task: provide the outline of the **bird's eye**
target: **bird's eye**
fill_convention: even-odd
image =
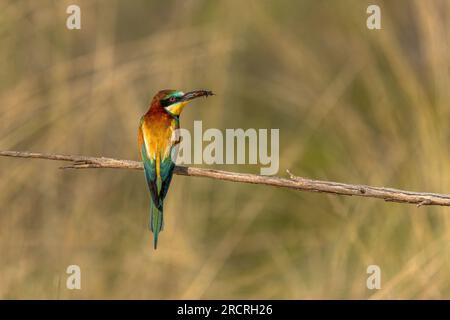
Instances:
[[[169,100],[171,103],[176,102],[176,97],[173,97],[169,98]]]

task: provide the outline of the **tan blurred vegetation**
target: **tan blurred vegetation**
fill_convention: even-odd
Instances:
[[[218,96],[192,105],[182,114],[181,126],[192,129],[193,120],[203,120],[203,128],[280,128],[280,176],[288,169],[300,176],[435,192],[450,193],[449,130],[449,60],[450,1],[376,1],[382,8],[382,31],[371,31],[366,28],[366,7],[375,1],[47,1],[0,1],[0,148],[138,159],[136,136],[138,122],[155,91],[165,88],[214,90]],[[441,207],[424,208],[369,199],[337,197],[203,179],[175,176],[166,203],[166,221],[157,252],[151,249],[151,234],[147,228],[149,201],[143,173],[123,170],[58,171],[55,162],[0,158],[0,298],[153,298],[450,298],[450,209]],[[82,9],[82,30],[68,31],[65,26],[67,5],[77,3]],[[369,291],[366,287],[366,267],[372,263],[382,267],[382,290]],[[82,290],[69,291],[65,287],[67,265],[78,264],[82,271]],[[229,171],[258,172],[257,166],[221,166]]]

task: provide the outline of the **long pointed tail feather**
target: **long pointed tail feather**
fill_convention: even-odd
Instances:
[[[150,228],[153,233],[153,243],[154,249],[157,249],[157,245],[159,233],[163,228],[163,208],[162,204],[158,209],[152,202],[151,206],[150,221]]]

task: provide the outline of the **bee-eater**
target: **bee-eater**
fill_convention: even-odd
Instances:
[[[172,177],[175,166],[175,147],[178,142],[174,138],[179,127],[179,117],[184,107],[192,100],[199,97],[213,95],[212,91],[202,90],[198,90],[186,93],[176,90],[161,90],[153,98],[151,102],[150,107],[146,114],[141,117],[138,132],[138,142],[139,150],[144,166],[145,177],[147,182],[150,193],[150,222],[149,227],[153,233],[153,241],[154,249],[157,249],[158,236],[164,225],[163,216],[163,202],[168,190]]]

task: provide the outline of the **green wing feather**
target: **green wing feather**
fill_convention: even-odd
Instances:
[[[160,176],[157,176],[156,169],[156,159],[149,159],[145,144],[143,142],[141,150],[145,175],[151,196],[150,222],[149,226],[154,235],[154,247],[156,250],[159,232],[163,230],[164,223],[163,218],[163,202],[168,190],[172,178],[175,165],[172,160],[170,154],[165,158],[161,159],[160,168]]]

